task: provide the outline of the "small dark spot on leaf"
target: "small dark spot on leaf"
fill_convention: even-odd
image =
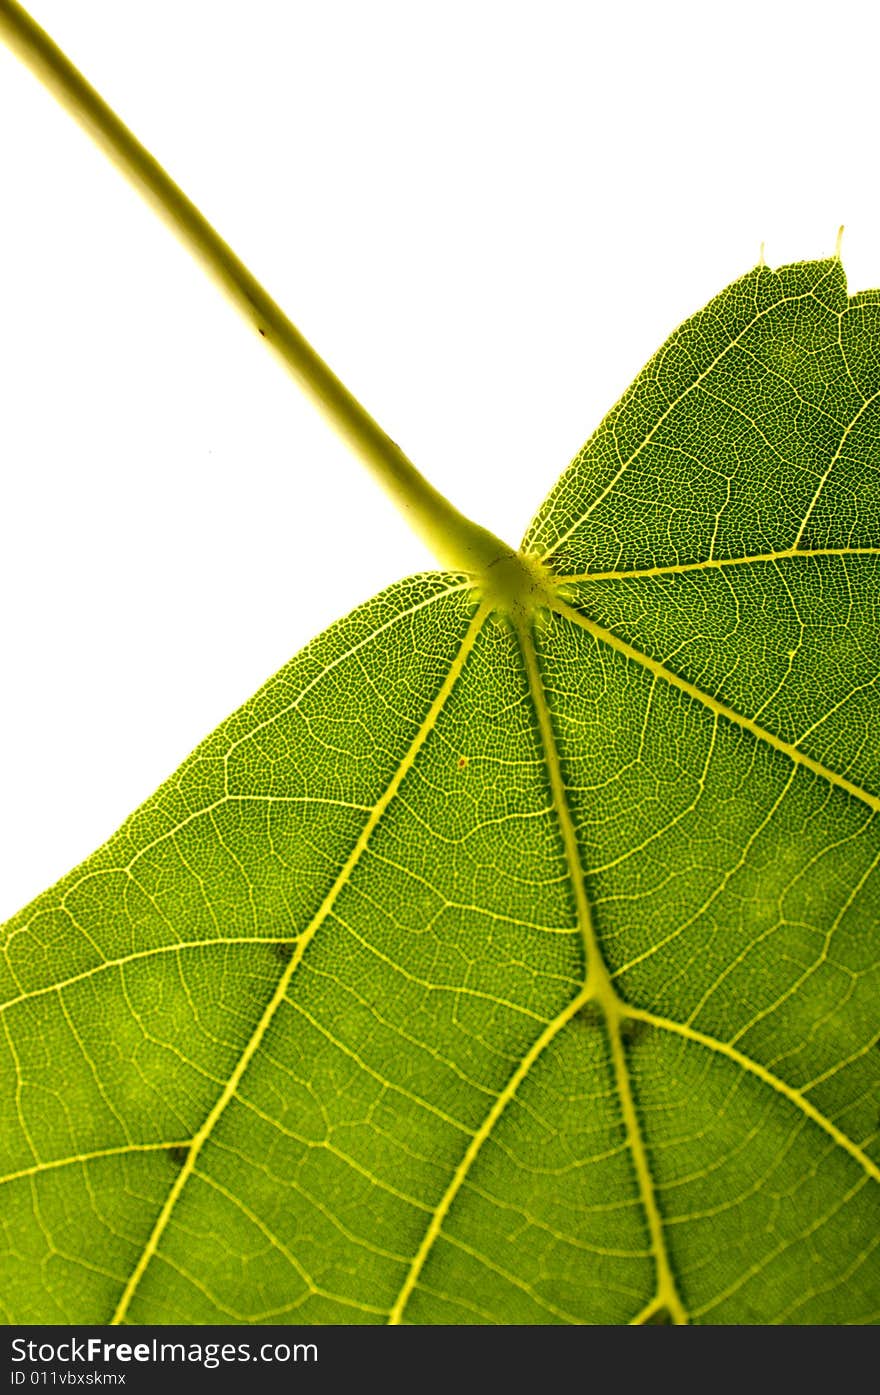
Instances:
[[[266,332],[263,328],[259,327],[258,326],[258,331],[261,336],[265,338],[266,336]]]
[[[461,756],[458,761],[457,764],[459,770],[463,770],[468,766],[468,761],[465,756]]]
[[[273,944],[273,951],[278,959],[283,963],[288,963],[294,953],[294,942],[280,942]]]
[[[594,1002],[588,1002],[581,1007],[575,1014],[574,1021],[584,1026],[592,1027],[596,1027],[602,1024],[604,1017],[602,1010],[598,1003]]]
[[[639,1019],[624,1017],[620,1024],[620,1031],[621,1039],[625,1046],[630,1047],[636,1044],[644,1034],[647,1024]]]
[[[171,1145],[166,1150],[167,1155],[176,1167],[181,1167],[185,1164],[190,1150],[184,1145]]]
[[[661,1306],[653,1313],[645,1319],[644,1325],[674,1325],[672,1317],[669,1311],[665,1306]]]

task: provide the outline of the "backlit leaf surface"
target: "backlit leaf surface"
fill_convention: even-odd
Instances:
[[[878,566],[880,546],[880,292],[849,297],[837,259],[748,273],[670,337],[564,475],[530,529],[523,550],[544,561],[553,581],[535,603],[497,612],[466,576],[432,573],[397,583],[313,642],[209,738],[104,847],[5,927],[1,962],[2,1314],[5,1322],[844,1323],[876,1321],[880,1313],[878,1071]]]

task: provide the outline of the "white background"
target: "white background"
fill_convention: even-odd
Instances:
[[[757,261],[762,240],[769,265],[831,254],[840,222],[851,290],[880,284],[876,5],[514,3],[510,0],[247,0],[33,0],[32,11],[227,238],[340,375],[428,476],[464,510],[514,543],[563,467],[671,328]],[[2,600],[0,915],[12,912],[95,848],[203,737],[310,637],[380,587],[432,561],[380,493],[181,248],[34,79],[0,51],[0,593]]]

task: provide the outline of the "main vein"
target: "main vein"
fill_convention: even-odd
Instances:
[[[442,1233],[443,1225],[478,1156],[534,1064],[585,1004],[592,1002],[600,1005],[606,1020],[616,1084],[627,1137],[649,1232],[656,1276],[656,1292],[648,1307],[652,1312],[664,1307],[677,1325],[687,1323],[688,1316],[678,1291],[670,1260],[652,1176],[636,1108],[621,1029],[629,1012],[612,983],[595,932],[573,823],[568,805],[555,738],[529,622],[520,620],[517,629],[561,833],[584,948],[585,970],[583,987],[533,1043],[497,1097],[470,1142],[432,1215],[389,1316],[389,1325],[400,1325],[407,1305],[429,1257]]]
[[[179,1170],[144,1248],[122,1294],[112,1319],[113,1324],[123,1323],[139,1284],[158,1247],[180,1197],[195,1168],[200,1153],[227,1107],[237,1093],[240,1083],[284,1000],[293,977],[319,927],[326,919],[365,851],[374,830],[400,787],[432,729],[463,669],[487,613],[482,606],[471,621],[461,646],[425,718],[388,785],[374,807],[341,871],[298,942],[295,950],[223,1089],[191,1143],[186,1160]]]
[[[590,909],[575,829],[569,805],[554,731],[538,662],[532,630],[523,625],[519,632],[531,693],[537,716],[555,805],[560,825],[584,943],[586,962],[585,996],[600,1005],[604,1013],[610,1042],[615,1080],[644,1212],[647,1220],[656,1272],[656,1302],[667,1309],[674,1323],[683,1324],[689,1320],[676,1283],[667,1245],[653,1177],[638,1115],[621,1028],[629,1013],[628,1006],[617,992],[602,954]]]

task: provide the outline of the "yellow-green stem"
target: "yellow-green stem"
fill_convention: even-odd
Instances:
[[[206,219],[39,26],[15,0],[0,0],[0,36],[75,118],[161,216],[283,362],[289,372],[376,477],[415,530],[444,565],[483,576],[500,561],[515,555],[510,547],[462,514],[427,482],[415,466],[351,394]]]

